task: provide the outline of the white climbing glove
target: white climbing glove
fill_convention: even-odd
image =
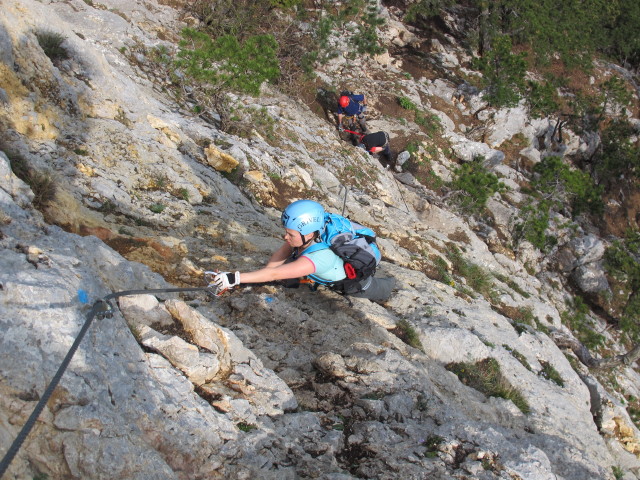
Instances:
[[[212,282],[208,285],[216,288],[219,294],[240,284],[240,271],[234,272],[222,272],[215,274]]]

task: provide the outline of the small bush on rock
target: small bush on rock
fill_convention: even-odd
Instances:
[[[596,352],[605,345],[606,338],[595,330],[593,322],[588,316],[589,310],[588,306],[579,296],[567,302],[567,310],[561,313],[561,321],[570,328],[574,334],[587,348]],[[634,336],[637,332],[637,328],[633,332]]]
[[[8,154],[10,160],[11,168],[14,174],[28,185],[34,194],[34,198],[32,203],[35,208],[40,210],[45,207],[50,202],[54,199],[56,193],[57,187],[52,175],[48,172],[39,171],[32,167],[27,160],[20,156]]]
[[[52,61],[59,60],[63,60],[69,58],[69,54],[62,44],[66,38],[62,34],[49,30],[38,30],[35,34],[39,44],[45,53]]]
[[[520,392],[508,383],[506,379],[502,376],[499,364],[494,358],[488,358],[475,363],[463,362],[453,362],[446,365],[447,370],[451,371],[457,375],[461,382],[487,395],[511,400],[524,414],[529,413],[530,407]]]
[[[637,342],[640,338],[640,327],[637,320],[640,316],[640,253],[640,231],[628,230],[623,240],[616,240],[607,248],[604,258],[604,264],[612,286],[613,297],[611,303],[612,310],[619,314],[619,325],[621,330],[630,340]]]
[[[553,382],[562,387],[564,386],[564,380],[556,369],[548,362],[540,360],[540,364],[542,365],[542,369],[539,373],[540,376]]]
[[[390,331],[393,333],[404,342],[409,345],[422,351],[423,347],[420,340],[419,335],[414,328],[410,325],[408,321],[404,320],[397,321],[396,328]]]
[[[501,192],[506,190],[506,186],[500,182],[495,174],[490,173],[484,165],[484,157],[478,157],[472,161],[463,164],[454,171],[454,180],[450,182],[449,187],[454,190],[453,201],[463,212],[470,213],[476,213],[480,212],[484,209],[489,198],[497,192]]]

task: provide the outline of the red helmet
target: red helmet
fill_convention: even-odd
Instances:
[[[341,96],[339,100],[339,103],[341,107],[345,108],[349,105],[350,101],[349,97],[347,96]]]

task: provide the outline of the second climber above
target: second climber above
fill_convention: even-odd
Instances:
[[[361,94],[354,94],[348,91],[342,92],[338,102],[337,117],[338,124],[337,126],[338,130],[342,132],[344,130],[343,121],[344,117],[354,117],[357,121],[363,133],[367,133],[366,118],[365,119],[366,103],[365,95]]]

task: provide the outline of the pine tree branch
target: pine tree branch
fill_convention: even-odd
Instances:
[[[599,359],[594,358],[586,347],[578,340],[569,334],[555,330],[550,335],[555,344],[560,348],[569,348],[578,358],[583,364],[590,368],[599,369],[610,369],[619,366],[627,366],[640,359],[640,344],[635,345],[631,350],[624,354],[616,355]]]

